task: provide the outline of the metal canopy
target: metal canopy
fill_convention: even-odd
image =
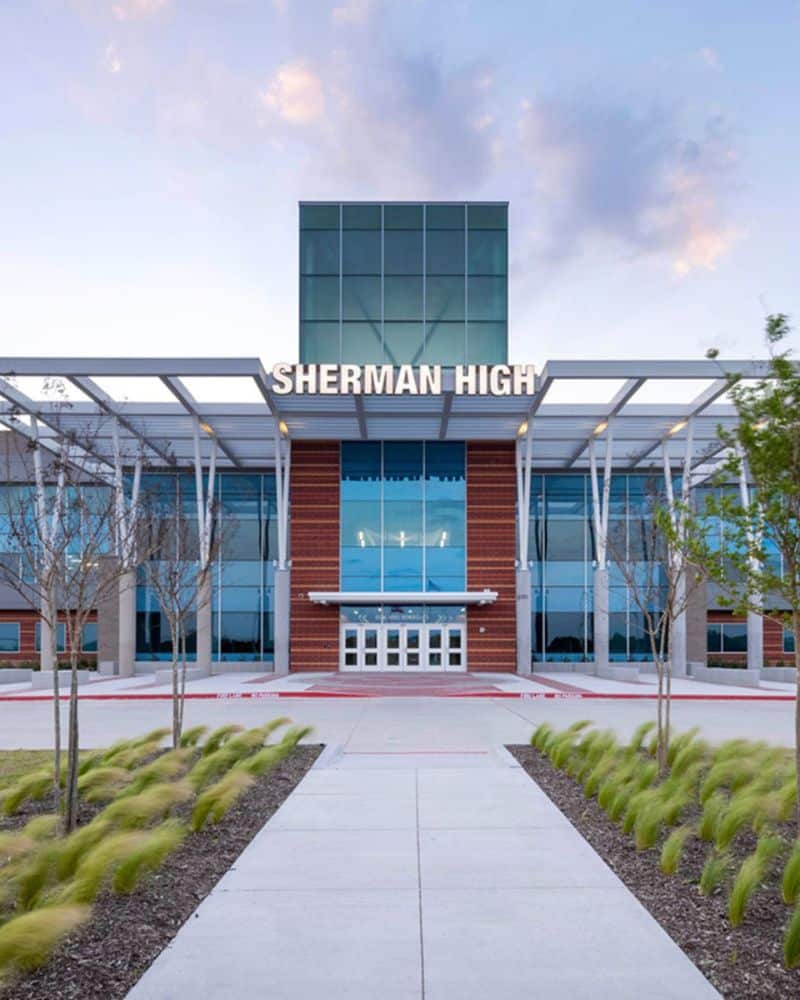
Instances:
[[[311,591],[308,595],[310,602],[325,605],[329,604],[368,605],[388,604],[395,605],[420,604],[427,605],[483,605],[493,603],[497,600],[498,592],[486,589],[482,591],[448,592],[432,591],[380,592]]]
[[[242,470],[275,467],[275,443],[283,434],[291,439],[366,440],[404,439],[453,440],[513,440],[530,429],[532,467],[543,470],[589,470],[589,441],[603,439],[608,421],[614,421],[614,469],[645,469],[661,465],[664,445],[671,464],[683,464],[688,424],[692,424],[692,467],[702,479],[722,457],[719,429],[735,427],[736,411],[724,398],[729,373],[755,379],[768,373],[767,361],[687,361],[554,361],[546,363],[536,379],[535,393],[521,396],[455,395],[452,371],[444,371],[441,396],[277,394],[260,360],[253,358],[5,358],[0,358],[0,425],[21,431],[36,416],[47,438],[65,434],[112,467],[115,423],[123,455],[142,455],[150,466],[191,466],[195,423],[218,444],[218,468]],[[224,381],[231,401],[206,402],[192,394],[184,379],[209,385]],[[34,377],[49,380],[51,391],[35,395],[21,391],[20,383]],[[100,385],[104,379],[125,381],[124,398],[118,398]],[[165,398],[149,402],[143,387],[156,381]],[[648,402],[648,392],[655,384],[665,402]],[[54,384],[67,386],[76,398],[51,389]]]

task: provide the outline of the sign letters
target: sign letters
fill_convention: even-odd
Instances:
[[[297,364],[278,363],[274,366],[272,390],[278,395],[295,394],[346,395],[439,395],[444,391],[450,391],[449,384],[443,391],[443,373],[446,367],[438,365],[415,365]],[[532,395],[535,390],[535,376],[534,365],[452,365],[453,378],[452,389],[455,395],[486,395],[495,396]]]

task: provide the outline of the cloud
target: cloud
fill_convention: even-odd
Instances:
[[[318,120],[325,112],[325,95],[322,82],[318,76],[310,70],[302,58],[280,66],[266,89],[261,95],[262,104],[290,125],[308,125]]]
[[[120,21],[127,21],[154,16],[167,7],[169,0],[119,0],[111,6],[113,14]]]
[[[707,47],[700,48],[697,54],[706,67],[716,72],[721,72],[723,68],[719,55],[713,48]]]
[[[116,47],[113,43],[109,43],[105,48],[102,62],[105,69],[112,74],[116,74],[120,72],[122,68],[122,64]]]
[[[334,7],[331,13],[331,18],[334,23],[341,24],[363,24],[368,20],[373,7],[372,0],[348,0],[340,6]]]
[[[699,138],[688,137],[675,113],[657,109],[645,115],[588,101],[550,99],[524,103],[520,121],[520,142],[533,174],[534,189],[538,195],[539,253],[553,262],[573,256],[601,243],[635,256],[660,255],[669,261],[677,274],[685,275],[697,268],[712,269],[743,235],[725,219],[722,203],[737,161],[728,128],[720,117],[708,119]]]

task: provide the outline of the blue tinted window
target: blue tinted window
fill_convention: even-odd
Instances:
[[[98,626],[96,622],[85,623],[82,632],[81,649],[85,652],[97,652],[98,648]]]
[[[301,363],[330,363],[338,360],[340,355],[340,331],[338,322],[306,322],[301,324]]]
[[[381,321],[381,286],[379,277],[361,276],[349,276],[342,279],[342,314],[343,320],[359,321],[366,320],[372,320]]]
[[[423,317],[423,282],[421,277],[397,276],[387,276],[384,280],[384,317],[386,321],[409,321],[414,320],[421,321]]]
[[[381,232],[362,230],[344,231],[342,238],[342,274],[347,275],[381,275]]]
[[[469,278],[468,285],[468,312],[470,320],[477,321],[505,321],[507,304],[506,299],[506,282],[504,278],[496,277],[476,277]]]
[[[344,229],[381,229],[381,204],[343,204],[342,209],[342,224]]]
[[[465,363],[466,331],[464,321],[460,322],[434,322],[427,324],[425,351],[425,362],[431,364],[438,364],[448,366]]]
[[[465,229],[465,204],[427,204],[426,209],[426,225],[428,229]]]
[[[366,442],[341,442],[341,470],[342,482],[341,491],[342,499],[371,500],[380,500],[382,467],[380,443]]]
[[[465,582],[465,447],[463,442],[400,442],[382,443],[344,442],[342,448],[341,526],[342,588],[350,590],[414,590],[461,591]]]
[[[393,322],[385,321],[384,326],[384,359],[386,363],[394,365],[405,364],[420,364],[423,356],[424,346],[423,325],[421,321],[413,322]]]
[[[427,319],[434,321],[452,321],[465,319],[465,286],[463,277],[439,276],[428,278],[426,304],[425,308]]]
[[[407,547],[401,548],[386,548],[384,552],[384,589],[388,591],[409,590],[422,590],[422,547]]]
[[[447,545],[443,547],[438,545],[426,547],[426,572],[429,579],[448,578],[460,581],[458,589],[462,588],[465,571],[465,548],[457,546]]]
[[[309,276],[301,278],[301,321],[339,321],[339,278],[330,276],[313,277]]]
[[[421,275],[423,270],[423,239],[421,230],[398,230],[384,232],[384,271],[386,275]]]
[[[507,268],[507,262],[506,235],[505,231],[470,231],[468,239],[468,271],[469,275],[501,276],[506,274]]]
[[[380,546],[381,532],[381,515],[380,504],[373,501],[351,500],[341,502],[341,539],[343,545],[357,545],[361,547],[369,547]]]
[[[301,249],[301,274],[308,275],[338,275],[340,263],[339,256],[339,231],[301,231],[300,245]]]
[[[383,359],[383,350],[380,321],[376,319],[368,321],[343,323],[341,339],[342,349],[341,361],[345,363],[365,364],[370,363],[381,363]]]
[[[507,331],[506,324],[502,322],[474,322],[470,321],[468,325],[467,342],[467,363],[494,364],[505,364],[507,357]]]
[[[422,544],[423,520],[423,506],[421,500],[385,500],[383,507],[384,513],[384,545],[388,547],[401,547]]]
[[[429,229],[426,235],[426,271],[428,275],[464,275],[466,270],[465,261],[465,235],[463,231],[451,230],[433,231]]]
[[[423,224],[423,208],[421,204],[398,203],[400,204],[384,204],[384,226],[385,230],[398,229],[421,229]]]
[[[306,204],[300,206],[300,224],[302,229],[334,229],[338,230],[340,214],[339,204]]]
[[[470,229],[507,229],[507,204],[468,204],[468,225]]]
[[[422,442],[386,442],[384,446],[383,469],[385,483],[384,496],[386,500],[414,499],[422,497],[423,446]]]

